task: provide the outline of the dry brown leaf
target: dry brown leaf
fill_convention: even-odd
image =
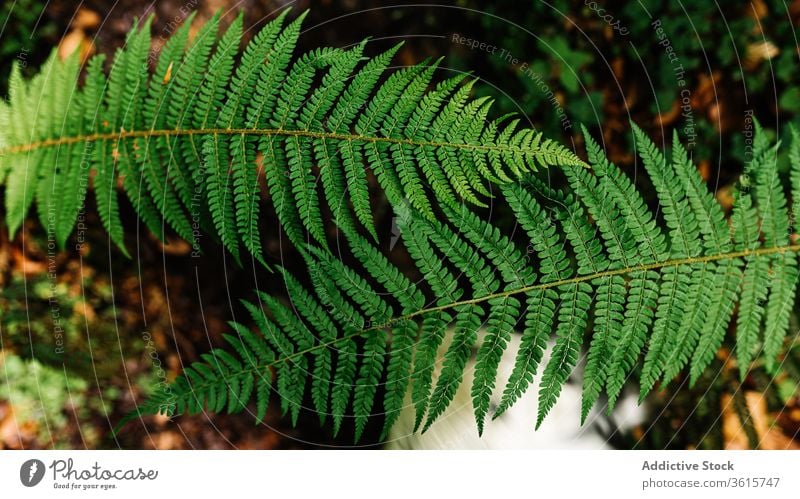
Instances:
[[[154,435],[153,439],[155,448],[159,450],[168,450],[181,449],[185,440],[181,435],[174,431],[167,430]]]
[[[85,30],[89,30],[97,28],[101,22],[101,18],[99,14],[94,11],[84,8],[80,8],[77,13],[72,23],[73,28]]]
[[[722,207],[726,211],[731,209],[733,205],[734,201],[733,190],[731,186],[723,186],[716,191],[715,197],[717,201]]]
[[[763,394],[755,391],[747,391],[744,397],[752,418],[752,422],[759,439],[760,448],[766,450],[779,450],[800,449],[800,444],[785,434],[779,425],[775,424],[772,417],[768,412],[766,399]],[[741,450],[749,448],[747,436],[737,413],[734,408],[732,395],[726,394],[721,399],[723,443],[726,450]]]
[[[681,114],[681,106],[680,101],[676,99],[673,103],[672,107],[656,117],[656,122],[659,126],[664,127],[671,125]]]
[[[711,168],[709,160],[701,160],[698,165],[698,170],[704,182],[708,182],[711,176]]]
[[[62,60],[72,55],[75,51],[79,51],[80,62],[83,63],[95,52],[94,45],[82,29],[72,29],[61,41],[58,48],[58,55]]]
[[[192,250],[192,246],[187,242],[179,238],[172,238],[168,237],[166,243],[156,239],[156,242],[160,248],[165,254],[177,256],[184,256],[189,254]]]
[[[5,417],[0,423],[0,448],[13,449],[23,449],[25,446],[25,442],[33,441],[36,437],[38,430],[38,425],[32,421],[24,421],[14,414],[14,408],[8,403],[4,403],[5,409],[4,411]]]
[[[28,277],[41,274],[47,271],[47,265],[43,262],[28,259],[25,253],[18,246],[13,246],[11,251],[14,268],[14,272],[20,273]]]
[[[749,71],[755,69],[763,61],[772,59],[780,54],[780,49],[775,44],[767,40],[762,41],[749,44],[746,48],[743,64],[744,68]]]
[[[768,6],[766,4],[763,0],[751,0],[749,9],[747,9],[747,14],[751,17],[756,20],[760,20],[767,16],[769,12]]]

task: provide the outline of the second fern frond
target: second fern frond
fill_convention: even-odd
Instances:
[[[384,414],[384,437],[406,405],[407,392],[418,429],[426,430],[446,410],[462,380],[467,363],[477,345],[472,397],[478,432],[482,432],[490,409],[490,394],[502,389],[502,398],[492,417],[512,408],[540,371],[538,428],[584,354],[582,419],[586,419],[603,393],[610,412],[629,379],[638,379],[642,398],[686,371],[692,385],[709,367],[734,322],[738,369],[743,379],[758,359],[770,374],[779,372],[798,284],[797,260],[800,245],[789,240],[791,225],[787,201],[776,167],[776,147],[768,144],[759,128],[750,174],[755,188],[738,187],[730,222],[676,138],[669,159],[635,126],[636,147],[659,198],[659,214],[650,210],[630,179],[606,158],[598,145],[585,133],[590,169],[564,169],[571,189],[562,191],[546,188],[536,181],[504,184],[502,194],[529,240],[529,255],[501,231],[466,207],[442,206],[447,220],[433,221],[409,207],[404,198],[387,193],[396,211],[402,242],[422,278],[415,283],[352,226],[340,226],[359,267],[350,268],[330,253],[308,244],[303,251],[313,289],[307,291],[294,276],[283,270],[289,302],[260,293],[258,303],[245,303],[258,332],[234,322],[228,340],[230,351],[216,348],[186,370],[170,389],[159,392],[138,409],[143,413],[175,414],[244,410],[253,397],[257,419],[263,418],[274,385],[282,408],[296,420],[309,388],[313,408],[323,422],[330,417],[337,432],[346,418],[353,418],[357,440],[372,414]],[[792,199],[799,199],[797,141],[792,146]],[[514,356],[515,366],[508,380],[497,380],[498,365],[505,356]],[[507,340],[521,330],[519,351],[506,353]],[[552,338],[555,342],[546,365],[539,365]],[[443,348],[442,364],[436,376],[434,366]]]

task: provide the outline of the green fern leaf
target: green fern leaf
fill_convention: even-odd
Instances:
[[[549,361],[543,372],[540,384],[539,399],[539,408],[536,425],[537,429],[541,425],[545,417],[555,403],[562,388],[576,364],[578,359],[579,349],[586,324],[591,300],[590,296],[591,288],[587,283],[579,283],[573,285],[561,287],[560,291],[565,294],[558,313],[559,325],[556,332],[557,338]]]
[[[499,365],[517,321],[520,305],[517,299],[508,297],[494,299],[489,301],[491,309],[487,321],[487,326],[488,333],[477,353],[475,372],[471,393],[479,435],[483,433],[485,417],[489,410],[490,398],[494,389]]]
[[[355,441],[359,441],[371,413],[374,399],[383,370],[383,364],[386,346],[386,333],[379,330],[370,335],[365,342],[364,352],[358,377],[355,385],[353,402],[356,428],[355,433]]]
[[[382,439],[387,438],[390,429],[401,415],[404,400],[411,378],[412,361],[415,343],[417,339],[418,327],[413,321],[400,321],[393,330],[391,341],[391,352],[387,368],[386,383],[386,390],[384,398],[384,404],[385,420],[382,432]]]
[[[444,411],[452,400],[463,378],[463,373],[467,362],[471,356],[484,311],[480,306],[472,305],[467,305],[456,309],[455,326],[455,331],[450,345],[445,353],[442,368],[429,402],[427,419],[422,429],[424,433]]]

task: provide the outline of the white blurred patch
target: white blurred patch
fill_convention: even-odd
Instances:
[[[415,413],[408,393],[406,405],[398,421],[390,432],[386,447],[390,449],[612,449],[600,430],[605,433],[609,431],[604,425],[605,421],[596,408],[588,417],[585,425],[580,425],[581,399],[581,386],[576,382],[568,382],[562,389],[560,397],[538,430],[534,430],[538,411],[538,390],[541,373],[548,360],[552,343],[548,345],[536,376],[525,394],[507,411],[495,420],[491,419],[495,408],[499,405],[506,382],[512,371],[521,336],[516,332],[507,346],[498,369],[498,377],[492,397],[483,435],[479,438],[473,412],[470,393],[475,363],[474,355],[467,365],[463,380],[450,406],[424,434],[413,433]],[[628,428],[643,422],[646,410],[637,404],[635,393],[626,393],[620,399],[614,412],[614,418],[618,428]],[[435,385],[446,344],[440,350],[433,386]],[[581,379],[573,373],[573,380]]]

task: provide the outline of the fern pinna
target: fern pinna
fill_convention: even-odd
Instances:
[[[190,238],[195,210],[203,210],[201,221],[238,258],[243,247],[261,262],[258,169],[264,168],[267,189],[283,229],[303,257],[308,271],[300,277],[276,265],[289,300],[257,291],[254,301],[243,301],[253,327],[231,321],[226,347],[210,351],[130,416],[249,410],[262,421],[273,391],[294,422],[305,403],[338,432],[346,418],[353,421],[357,440],[372,415],[382,415],[385,435],[410,401],[418,429],[427,429],[448,407],[477,345],[472,398],[479,433],[488,419],[509,410],[541,372],[537,426],[544,420],[585,351],[583,419],[604,395],[611,409],[629,378],[639,379],[642,396],[687,371],[692,384],[709,365],[734,324],[738,367],[743,377],[757,362],[773,374],[780,370],[797,284],[797,251],[790,221],[800,202],[800,138],[792,142],[791,211],[776,166],[777,149],[759,132],[752,161],[729,218],[710,192],[676,138],[668,158],[637,128],[636,145],[658,197],[658,211],[650,210],[631,180],[605,158],[600,147],[585,133],[589,167],[569,151],[506,117],[488,122],[489,101],[470,98],[471,84],[455,77],[430,87],[436,63],[388,71],[394,50],[365,60],[363,43],[349,50],[319,49],[292,59],[302,17],[287,24],[286,12],[258,33],[239,56],[242,17],[217,38],[219,19],[215,16],[189,41],[188,23],[161,49],[152,76],[148,70],[149,22],[133,32],[106,75],[100,56],[87,62],[85,82],[77,91],[78,61],[51,59],[35,79],[23,82],[17,69],[12,77],[10,103],[0,106],[2,165],[9,229],[16,231],[34,199],[45,227],[63,244],[67,240],[84,199],[89,171],[103,224],[114,242],[125,248],[116,187],[118,182],[146,225],[161,236],[166,226]],[[401,245],[421,279],[413,279],[396,265],[372,225],[373,205],[365,182],[369,167],[394,211]],[[473,210],[491,196],[494,206],[508,206],[528,242],[527,247]],[[326,203],[344,240],[337,245],[358,264],[348,265],[329,249],[322,212]],[[542,166],[562,166],[570,188],[556,191],[529,173]],[[508,380],[496,379],[502,357],[514,357],[515,366]],[[511,334],[522,334],[517,352],[505,352]],[[498,389],[504,394],[497,409],[490,409],[490,395]],[[548,342],[556,337],[548,363],[541,365]]]

